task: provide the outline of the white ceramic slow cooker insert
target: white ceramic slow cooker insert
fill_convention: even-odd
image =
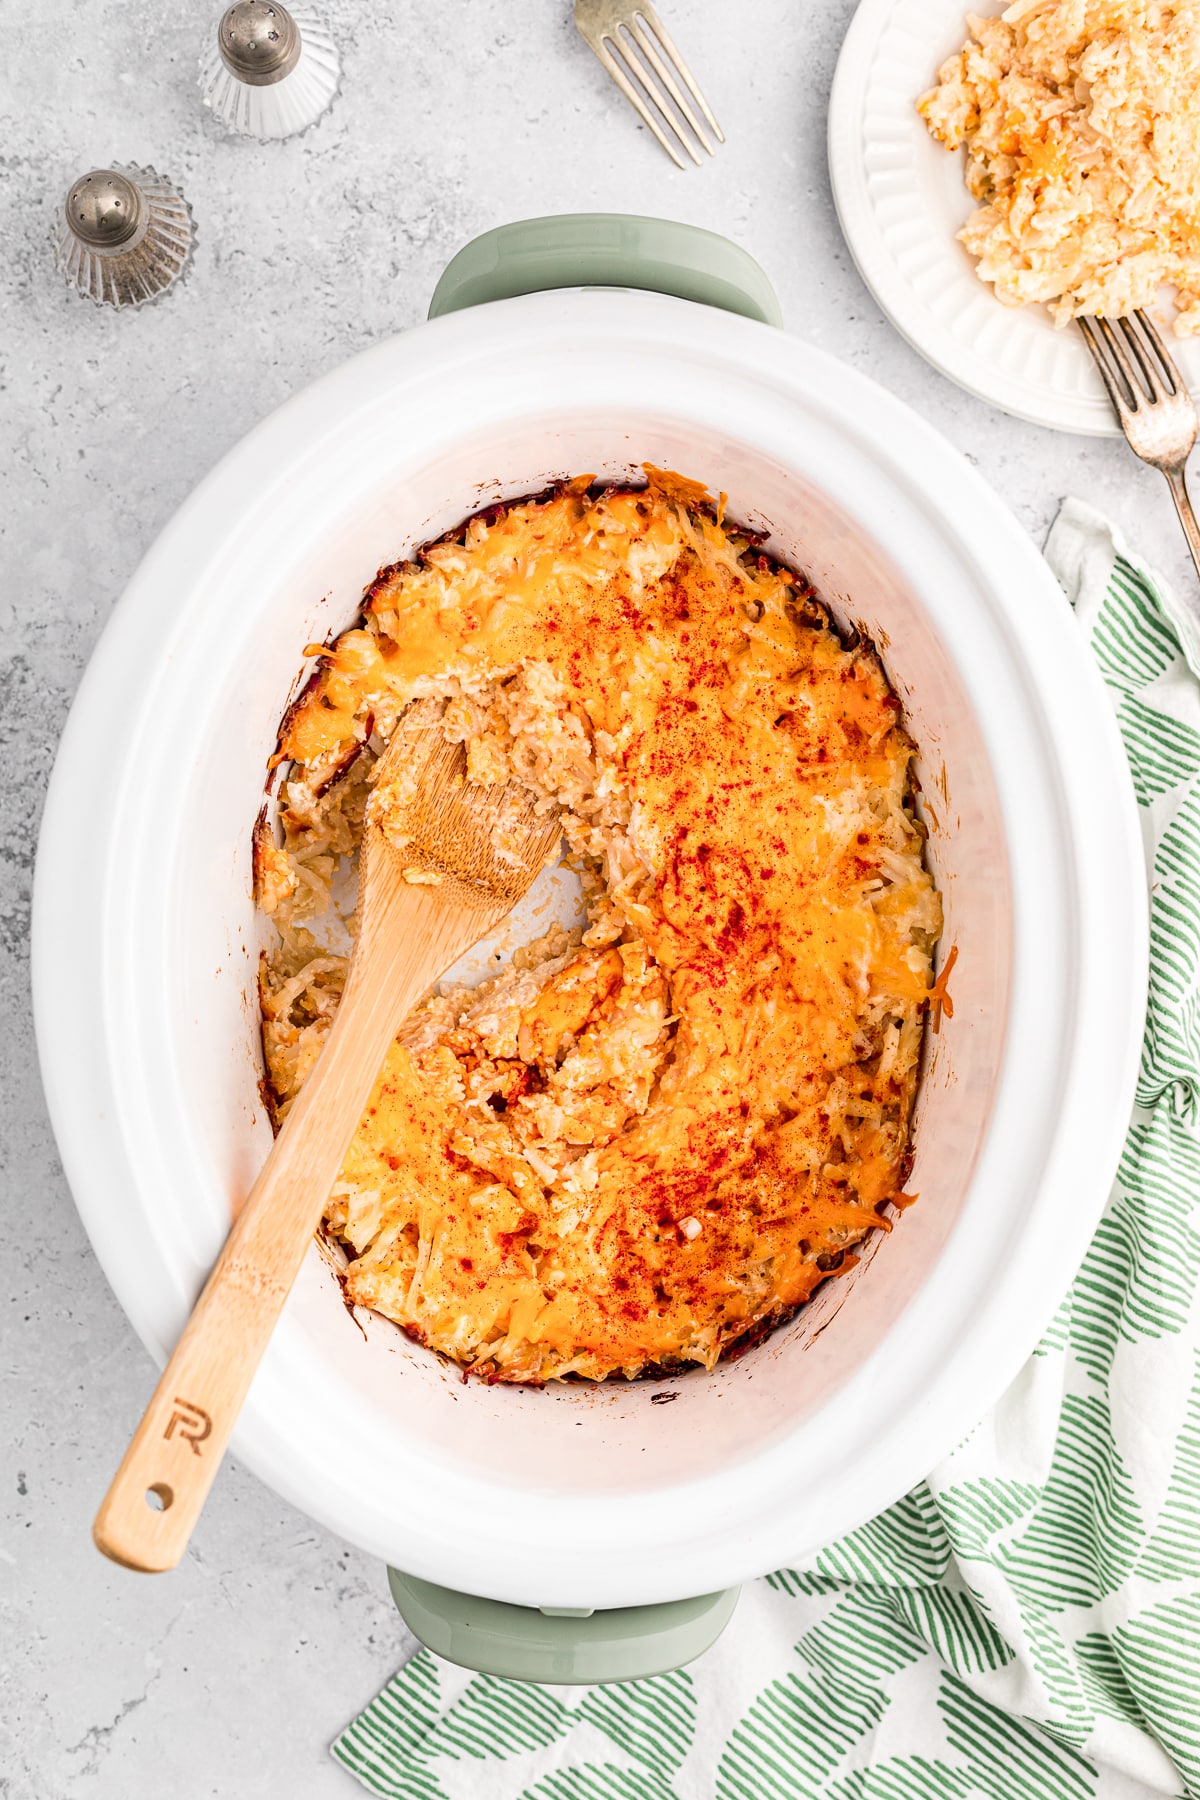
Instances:
[[[1065,1289],[1102,1207],[1127,1121],[1140,1040],[1145,958],[1144,875],[1133,799],[1108,701],[1058,587],[1023,531],[961,456],[880,387],[768,324],[660,293],[574,288],[493,301],[425,324],[356,358],[295,398],[242,441],[186,502],[142,564],[98,647],[67,727],[43,826],[34,916],[38,1040],[54,1123],[71,1189],[109,1281],[153,1356],[165,1359],[271,1140],[262,1106],[255,973],[265,927],[251,904],[250,837],[278,724],[308,644],[350,624],[373,574],[483,506],[580,472],[625,479],[648,459],[727,492],[730,515],[769,533],[768,551],[807,573],[838,615],[875,635],[915,736],[931,859],[945,899],[955,1016],[934,1040],[921,1092],[911,1189],[921,1197],[861,1268],[826,1287],[792,1325],[734,1364],[674,1381],[528,1390],[471,1383],[374,1316],[359,1330],[315,1245],[251,1392],[233,1448],[273,1488],[354,1543],[425,1580],[527,1606],[613,1608],[707,1593],[796,1560],[894,1501],[959,1440],[1017,1373]]]

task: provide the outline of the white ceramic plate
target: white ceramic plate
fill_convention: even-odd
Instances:
[[[1121,435],[1078,329],[1056,329],[1043,306],[1008,307],[974,273],[974,262],[955,237],[974,207],[963,181],[964,153],[950,154],[930,136],[914,104],[935,81],[938,68],[965,41],[967,0],[861,0],[842,48],[832,89],[829,118],[829,158],[832,186],[842,229],[862,277],[893,324],[926,359],[968,391],[1010,413],[1040,425],[1090,435]],[[1170,340],[1172,353],[1193,390],[1200,388],[1200,340]]]

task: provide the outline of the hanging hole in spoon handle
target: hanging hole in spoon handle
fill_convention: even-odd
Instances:
[[[97,1514],[93,1533],[96,1546],[115,1562],[150,1573],[174,1568],[187,1547],[251,1385],[297,1275],[378,1066],[395,1031],[393,988],[382,983],[368,987],[365,1005],[343,1008],[321,1057],[283,1126],[175,1347]]]
[[[93,1529],[94,1544],[109,1558],[125,1567],[148,1573],[161,1573],[177,1566],[209,1490],[221,1454],[210,1453],[211,1468],[205,1468],[199,1482],[186,1465],[180,1466],[183,1456],[204,1455],[204,1446],[212,1433],[212,1418],[208,1410],[180,1397],[174,1397],[164,1425],[162,1414],[154,1408],[147,1413],[97,1514]],[[174,1448],[165,1433],[169,1430],[175,1440]]]
[[[202,1510],[255,1371],[279,1308],[260,1308],[229,1268],[236,1267],[237,1251],[231,1238],[183,1333],[96,1516],[93,1533],[96,1546],[111,1559],[131,1569],[149,1573],[166,1572],[180,1561]]]
[[[114,1561],[146,1573],[173,1569],[185,1552],[253,1380],[292,1287],[376,1071],[394,1032],[391,990],[370,988],[367,1003],[349,1029],[341,1029],[353,1009],[340,1014],[319,1062],[290,1112],[183,1330],[97,1514],[93,1533],[96,1546]]]

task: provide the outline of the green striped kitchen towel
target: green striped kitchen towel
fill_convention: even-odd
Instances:
[[[811,1559],[748,1587],[725,1637],[688,1670],[615,1687],[539,1688],[471,1674],[420,1651],[333,1745],[333,1754],[371,1793],[403,1800],[785,1800],[1069,1800],[1200,1793],[1200,683],[1200,638],[1164,587],[1090,507],[1068,500],[1052,530],[1046,554],[1072,600],[1106,679],[1126,743],[1153,871],[1151,1005],[1134,1115],[1110,1203],[1069,1296],[1017,1382],[959,1449],[889,1511]]]

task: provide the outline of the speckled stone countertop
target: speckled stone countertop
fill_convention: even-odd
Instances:
[[[201,111],[194,78],[205,8],[76,0],[52,28],[34,12],[7,34],[0,104],[0,378],[5,498],[0,518],[5,783],[0,798],[0,970],[4,1283],[0,1301],[0,1794],[7,1800],[349,1798],[355,1785],[327,1759],[327,1741],[404,1658],[405,1633],[387,1597],[382,1567],[306,1520],[234,1464],[223,1471],[184,1565],[171,1577],[134,1577],[104,1562],[89,1543],[92,1512],[152,1385],[152,1369],[94,1262],[63,1179],[43,1106],[30,1025],[27,949],[33,852],[44,790],[66,709],[95,639],[139,558],[189,490],[239,437],[290,394],[357,351],[420,320],[441,267],[467,237],[507,219],[575,208],[629,210],[690,220],[727,233],[757,256],[776,282],[789,329],[866,371],[918,409],[977,465],[1040,543],[1063,494],[1082,493],[1123,523],[1145,555],[1179,582],[1193,578],[1164,485],[1116,443],[1060,437],[997,414],[931,372],[892,331],[859,281],[836,225],[823,153],[827,88],[854,0],[662,1],[728,135],[728,146],[703,170],[676,173],[573,32],[569,0],[331,2],[326,11],[344,57],[343,87],[331,113],[303,137],[267,147],[225,138]],[[48,243],[65,190],[76,174],[114,159],[154,164],[184,187],[199,225],[198,253],[186,285],[143,314],[118,315],[77,300],[55,273]]]

